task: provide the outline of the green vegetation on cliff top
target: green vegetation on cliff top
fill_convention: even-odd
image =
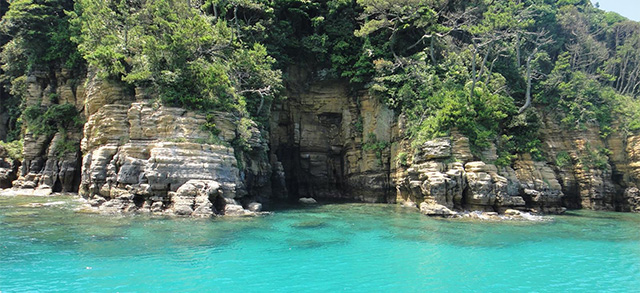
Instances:
[[[98,72],[100,77],[144,90],[160,98],[166,104],[202,111],[219,110],[233,113],[240,119],[252,119],[266,129],[272,102],[282,96],[289,66],[309,68],[315,78],[341,78],[350,81],[354,96],[368,92],[407,118],[407,136],[416,145],[434,137],[446,135],[454,129],[469,137],[474,149],[479,150],[494,142],[498,146],[499,164],[508,165],[514,154],[527,152],[538,158],[542,157],[538,135],[541,114],[550,115],[568,129],[600,128],[603,137],[614,131],[637,131],[640,127],[640,23],[597,9],[587,0],[462,1],[450,0],[322,0],[203,0],[197,1],[99,0],[16,0],[1,2],[2,85],[4,90],[0,107],[8,114],[6,140],[18,139],[21,120],[31,132],[64,127],[45,123],[49,118],[36,115],[49,113],[46,107],[30,108],[25,105],[26,77],[35,72],[56,72],[64,69],[80,75],[89,67]]]

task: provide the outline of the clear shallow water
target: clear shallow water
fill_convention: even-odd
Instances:
[[[16,198],[0,197],[0,291],[72,291],[95,292],[168,291],[222,291],[226,292],[303,291],[415,292],[420,291],[497,291],[582,292],[589,291],[628,292],[640,289],[640,215],[581,211],[555,217],[554,222],[503,222],[499,223],[455,221],[432,219],[396,206],[358,204],[329,205],[300,209],[280,210],[269,216],[238,219],[173,219],[142,216],[106,216],[74,213],[75,202],[68,198]],[[65,200],[65,204],[45,207],[21,207],[27,202],[51,202]]]

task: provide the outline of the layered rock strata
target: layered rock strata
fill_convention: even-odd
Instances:
[[[451,210],[477,210],[503,212],[508,209],[553,213],[559,213],[568,208],[580,208],[629,211],[637,208],[636,189],[640,172],[635,172],[640,140],[633,136],[625,136],[615,133],[603,140],[596,126],[583,130],[569,130],[559,125],[551,114],[540,110],[542,159],[534,159],[528,154],[518,155],[510,166],[500,167],[493,163],[497,158],[495,145],[479,154],[472,154],[469,148],[469,140],[453,130],[451,137],[429,141],[415,150],[405,138],[405,122],[402,113],[395,113],[365,93],[351,93],[346,84],[339,81],[323,79],[299,68],[291,68],[286,101],[275,106],[271,126],[271,152],[273,161],[281,161],[287,192],[292,200],[303,197],[326,198],[339,198],[370,202],[395,202],[428,208],[433,207],[441,213],[447,213],[444,208]],[[594,157],[609,150],[602,162],[594,163]]]
[[[80,163],[82,159],[79,146],[82,135],[80,128],[76,129],[69,129],[50,135],[35,135],[27,131],[23,137],[23,160],[18,173],[18,178],[11,184],[15,189],[24,189],[16,193],[25,194],[47,195],[53,192],[76,192],[78,188],[80,175]],[[27,78],[25,106],[35,106],[45,109],[55,104],[71,104],[75,106],[77,111],[82,112],[84,105],[84,86],[78,83],[72,73],[64,70],[56,73],[40,72],[36,71]]]
[[[309,83],[310,77],[306,71],[292,68],[289,73],[291,78],[287,88],[287,100],[275,106],[272,112],[271,133],[271,155],[282,163],[288,195],[293,200],[304,197],[354,200],[368,202],[389,202],[394,200],[389,177],[389,144],[394,123],[394,113],[373,98],[359,94],[350,94],[347,83],[334,80],[326,80]]]
[[[260,131],[255,123],[244,121],[227,113],[216,113],[206,116],[179,108],[161,106],[155,97],[102,81],[91,74],[83,86],[72,83],[68,73],[48,74],[35,72],[28,80],[28,104],[46,108],[55,102],[74,104],[86,121],[83,131],[69,131],[48,136],[24,135],[23,165],[3,158],[0,168],[0,183],[4,189],[10,184],[34,194],[48,194],[55,191],[80,191],[96,209],[108,212],[138,211],[190,216],[233,215],[249,215],[261,211],[263,202],[288,199],[297,202],[299,198],[340,199],[368,202],[400,203],[420,208],[424,214],[450,216],[465,210],[477,210],[486,212],[527,211],[558,213],[567,208],[585,208],[597,210],[640,211],[640,136],[632,133],[613,133],[604,139],[596,127],[580,130],[568,130],[558,124],[553,116],[540,110],[540,136],[543,159],[538,161],[527,154],[518,155],[510,166],[496,166],[496,147],[492,146],[478,154],[471,154],[468,139],[453,130],[450,136],[429,141],[415,148],[406,139],[404,116],[389,109],[376,99],[363,92],[352,92],[344,81],[320,78],[303,69],[290,68],[287,92],[288,99],[275,104],[271,112],[270,133]],[[201,126],[212,122],[220,132],[215,136]],[[75,150],[60,153],[60,148],[75,145]],[[239,138],[244,141],[243,147],[231,147]],[[46,97],[52,95],[59,97],[57,102]]]
[[[238,120],[231,115],[223,113],[211,114],[211,118],[180,108],[164,107],[141,94],[134,96],[111,84],[93,81],[88,88],[86,115],[88,119],[84,127],[84,137],[82,141],[83,160],[80,194],[89,199],[91,205],[104,212],[152,212],[185,216],[240,215],[250,214],[249,206],[255,211],[257,203],[250,202],[256,197],[248,197],[248,189],[259,190],[264,187],[258,184],[247,187],[247,182],[262,182],[269,187],[270,167],[268,161],[255,158],[256,154],[264,151],[265,144],[255,124],[246,129],[248,151],[242,155],[246,167],[244,172],[239,169],[234,149],[228,144],[237,137]],[[219,135],[215,135],[201,126],[213,122],[220,131]],[[267,165],[263,175],[262,165]]]
[[[450,216],[455,214],[454,210],[477,210],[491,212],[503,212],[508,209],[523,210],[535,210],[545,212],[562,212],[561,201],[562,193],[559,183],[554,179],[549,179],[554,183],[550,186],[535,184],[543,181],[545,172],[547,167],[541,164],[537,165],[526,161],[518,161],[514,169],[510,167],[500,167],[480,161],[470,161],[473,157],[469,149],[467,139],[458,135],[453,135],[458,139],[441,138],[426,142],[414,153],[411,162],[399,162],[394,169],[393,181],[397,191],[397,202],[418,204],[422,212],[428,215]]]

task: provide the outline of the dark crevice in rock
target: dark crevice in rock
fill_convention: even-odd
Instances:
[[[136,194],[132,199],[132,200],[134,204],[137,208],[141,208],[145,202],[145,200],[144,196]]]
[[[298,181],[298,177],[301,172],[300,167],[299,157],[300,157],[298,148],[288,145],[282,145],[277,148],[276,153],[278,158],[282,164],[284,170],[286,187],[288,194],[289,200],[297,200],[300,196],[300,186]]]
[[[59,177],[60,176],[55,176],[54,183],[53,188],[52,186],[52,191],[55,192],[61,192],[63,188],[62,187],[62,183]]]
[[[220,212],[225,210],[225,207],[227,203],[224,197],[222,196],[215,196],[215,197],[212,201],[211,197],[209,198],[212,203],[215,210]]]

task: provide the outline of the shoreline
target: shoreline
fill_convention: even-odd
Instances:
[[[400,208],[406,210],[412,210],[424,216],[435,219],[454,220],[468,220],[484,222],[518,221],[537,222],[546,222],[553,221],[553,216],[558,214],[533,213],[533,212],[508,209],[500,213],[475,210],[455,210],[449,215],[428,215],[423,212],[416,206],[408,205],[404,203],[369,203],[346,199],[321,199],[317,202],[312,204],[306,203],[287,201],[278,201],[270,202],[267,206],[273,209],[266,211],[262,211],[239,214],[225,215],[215,214],[207,216],[190,216],[178,215],[165,210],[154,212],[140,208],[132,210],[126,210],[119,211],[101,209],[101,206],[92,206],[91,201],[73,192],[65,192],[45,193],[44,191],[32,190],[26,193],[24,189],[7,188],[9,189],[0,189],[0,197],[45,198],[70,197],[79,204],[73,211],[77,213],[85,213],[108,216],[117,216],[146,215],[173,218],[217,218],[222,217],[227,218],[250,217],[263,216],[272,214],[282,210],[291,210],[310,209],[318,207],[334,205],[347,205],[351,204],[364,205],[381,205]],[[40,208],[60,205],[64,202],[54,201],[54,202],[43,203],[35,202],[22,204],[20,207]]]

